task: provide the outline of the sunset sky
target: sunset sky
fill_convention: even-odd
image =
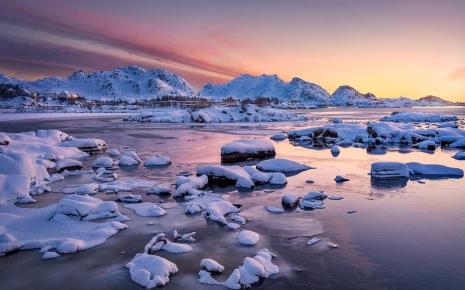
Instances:
[[[271,0],[243,1],[121,1],[56,1],[52,0],[30,1],[0,1],[0,72],[17,77],[31,79],[52,75],[66,76],[77,69],[91,71],[133,64],[146,68],[163,67],[180,74],[198,88],[208,82],[224,82],[242,73],[259,74],[276,74],[287,81],[296,76],[321,85],[331,93],[340,85],[348,84],[363,92],[371,92],[380,97],[406,96],[416,98],[431,94],[455,101],[465,101],[465,1],[392,0],[388,1],[275,1]]]

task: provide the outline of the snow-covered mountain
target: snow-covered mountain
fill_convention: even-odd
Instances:
[[[359,106],[368,105],[372,104],[377,101],[377,97],[374,94],[368,93],[363,94],[354,88],[350,86],[345,85],[338,87],[335,91],[331,96],[329,101],[332,105],[341,106]]]
[[[254,99],[259,97],[274,98],[278,99],[283,102],[287,102],[325,104],[329,96],[328,92],[320,86],[303,80],[299,78],[294,78],[289,82],[285,82],[276,75],[268,75],[252,76],[248,74],[243,74],[224,84],[207,84],[201,91],[201,96],[217,99],[222,99],[230,97],[241,100],[247,98]]]
[[[149,99],[166,96],[194,96],[198,94],[196,90],[184,79],[176,74],[164,69],[156,69],[148,70],[135,66],[128,66],[107,71],[99,71],[90,73],[82,71],[78,71],[66,78],[52,77],[45,78],[34,81],[27,81],[10,79],[5,76],[0,76],[0,83],[3,80],[15,83],[24,88],[41,93],[53,93],[58,94],[63,91],[67,91],[75,93],[88,99],[117,100],[134,100]]]

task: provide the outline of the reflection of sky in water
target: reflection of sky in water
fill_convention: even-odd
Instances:
[[[265,289],[309,289],[310,285],[316,289],[379,289],[383,286],[399,289],[460,289],[465,283],[465,179],[425,180],[424,185],[410,179],[406,185],[393,187],[373,186],[369,174],[371,163],[381,161],[435,163],[465,169],[465,162],[450,158],[457,151],[437,149],[433,154],[414,150],[407,153],[392,149],[383,154],[368,154],[364,148],[342,148],[338,157],[333,157],[329,149],[317,150],[293,146],[287,141],[275,142],[278,158],[287,158],[308,164],[315,168],[287,178],[288,186],[270,193],[264,192],[265,187],[257,187],[255,192],[239,193],[233,188],[213,189],[225,193],[230,200],[243,205],[244,216],[251,218],[246,228],[262,233],[261,247],[268,247],[279,255],[278,262],[284,275],[261,285]],[[113,120],[82,120],[81,121],[37,121],[33,128],[55,128],[64,130],[78,137],[95,137],[105,139],[112,146],[135,149],[143,160],[159,152],[170,156],[174,163],[171,167],[160,169],[147,169],[142,166],[135,170],[118,170],[119,175],[150,179],[170,184],[175,174],[187,170],[193,172],[199,164],[220,162],[219,152],[222,144],[241,138],[254,138],[267,140],[272,133],[296,126],[290,123],[278,124],[189,125],[134,124]],[[256,249],[240,248],[234,242],[234,233],[206,223],[202,218],[188,218],[177,208],[167,211],[177,218],[175,224],[167,216],[156,221],[156,225],[151,227],[128,211],[123,212],[133,217],[129,229],[116,236],[97,250],[91,250],[46,264],[47,268],[35,253],[19,253],[36,277],[47,277],[48,269],[63,270],[97,264],[89,273],[98,277],[90,285],[113,289],[118,285],[132,287],[123,267],[125,262],[147,242],[153,231],[169,229],[174,226],[185,231],[197,230],[200,238],[192,255],[164,255],[180,265],[181,270],[165,288],[170,289],[183,289],[195,285],[202,289],[197,282],[198,261],[208,256],[221,260],[230,270]],[[280,217],[263,211],[263,205],[279,206],[282,194],[287,193],[302,195],[311,190],[324,190],[328,195],[337,194],[345,197],[340,201],[325,200],[326,209],[313,211],[296,211]],[[304,235],[321,233],[320,223],[324,231],[321,237],[340,243],[340,249],[330,251],[317,247],[308,249]],[[8,261],[8,273],[17,272],[17,261],[13,255],[0,261],[0,268]],[[53,193],[38,196],[40,207],[57,199],[62,195]],[[378,117],[390,110],[367,109],[358,113]],[[70,183],[92,182],[90,175],[68,179]],[[337,185],[333,179],[337,175],[346,176],[351,181]],[[16,125],[24,131],[32,129],[30,124]],[[67,284],[62,272],[56,283]],[[158,201],[158,196],[144,196],[145,200]],[[99,194],[99,198],[113,200],[114,196]],[[322,118],[334,114],[328,111],[319,113]],[[102,279],[101,272],[109,274],[112,279]],[[1,282],[7,283],[5,274],[0,273]],[[116,254],[122,250],[129,252],[121,257]],[[58,191],[63,184],[58,183],[53,188]],[[313,180],[313,184],[306,183],[307,178]],[[76,278],[86,278],[75,272]],[[349,111],[347,115],[359,115]],[[346,212],[356,210],[353,215]],[[313,115],[319,111],[309,111]]]

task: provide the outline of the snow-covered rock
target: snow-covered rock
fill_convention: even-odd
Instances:
[[[180,254],[189,252],[193,249],[191,245],[172,242],[168,239],[164,233],[159,233],[154,236],[144,248],[145,253],[153,254],[160,250],[163,250],[170,253],[175,254]]]
[[[99,184],[95,183],[88,183],[90,184],[85,184],[69,185],[63,188],[62,192],[67,194],[88,195],[92,195],[97,194],[100,188]]]
[[[291,160],[285,159],[268,159],[270,160],[265,160],[258,163],[257,165],[257,169],[262,171],[287,173],[296,172],[307,170],[312,168],[308,166]]]
[[[243,289],[253,287],[251,286],[263,279],[267,278],[272,275],[280,272],[278,266],[272,263],[273,254],[266,249],[261,249],[253,258],[247,257],[245,258],[242,265],[235,269],[224,282],[220,282],[213,278],[210,272],[203,270],[199,271],[199,282],[201,283],[215,285],[222,285],[230,289]]]
[[[447,177],[462,178],[464,175],[464,171],[459,168],[455,168],[437,164],[423,164],[415,162],[411,162],[406,164],[409,170],[411,176],[416,177],[420,177],[418,176],[425,177],[436,178]]]
[[[417,148],[422,150],[426,150],[433,151],[436,149],[436,143],[434,141],[430,140],[425,140],[423,141],[422,141],[413,145],[412,146],[412,147]]]
[[[166,156],[162,155],[157,155],[155,156],[150,158],[144,161],[144,166],[150,167],[153,166],[166,166],[171,164],[172,163],[171,159]]]
[[[97,219],[117,217],[121,215],[121,214],[116,203],[111,201],[103,201],[97,198],[86,195],[77,195],[73,194],[63,198],[57,203],[56,207],[56,211],[55,215],[62,214],[60,215],[76,216],[83,220],[87,220],[89,221]]]
[[[232,162],[241,161],[249,159],[262,158],[272,157],[275,156],[275,149],[273,144],[269,142],[265,141],[253,140],[237,140],[224,145],[221,148],[221,158],[223,162]]]
[[[131,194],[120,194],[117,199],[117,201],[127,203],[141,203],[142,201],[142,197],[141,195]]]
[[[208,183],[208,179],[209,179],[207,175],[202,175],[198,176],[178,176],[176,179],[176,187],[177,185],[176,191],[174,195],[176,197],[181,197],[186,195],[190,195],[194,196],[198,194],[200,192],[197,190],[204,188]]]
[[[43,208],[20,208],[8,203],[0,203],[0,255],[16,250],[39,249],[44,253],[52,250],[59,254],[69,254],[84,250],[104,243],[107,239],[121,230],[127,228],[125,224],[115,221],[93,222],[89,220],[118,216],[117,207],[113,202],[104,202],[90,197],[80,196],[67,196],[62,201]]]
[[[177,265],[164,258],[155,255],[151,255],[146,253],[138,253],[126,266],[129,270],[132,280],[138,284],[148,289],[153,288],[158,286],[162,286],[166,285],[169,281],[169,276],[178,272]]]
[[[248,230],[243,230],[241,231],[240,231],[237,237],[239,243],[243,245],[249,246],[253,246],[257,244],[260,238],[259,234],[258,234],[255,232]]]
[[[83,151],[90,152],[100,152],[106,150],[107,146],[105,141],[100,139],[92,138],[88,138],[84,139],[71,139],[67,140],[62,143],[62,146],[67,147],[74,147],[78,148]]]
[[[241,183],[245,183],[246,178],[251,181],[251,179],[249,175],[245,169],[241,167],[236,165],[231,166],[227,166],[216,164],[212,165],[207,165],[201,166],[197,168],[197,175],[204,175],[208,176],[209,183],[218,184],[230,184],[235,185],[241,178]]]
[[[164,195],[170,195],[171,193],[171,189],[169,187],[165,186],[155,186],[157,187],[150,188],[146,190],[146,194]]]
[[[79,160],[69,159],[60,159],[62,160],[58,160],[55,167],[56,171],[61,172],[65,171],[63,170],[71,171],[80,170],[83,168],[83,164]]]
[[[113,167],[114,163],[113,159],[107,156],[103,156],[98,158],[93,162],[93,167],[98,168],[100,167],[109,168]]]
[[[406,164],[398,162],[376,162],[371,164],[371,171],[370,173],[372,178],[410,178],[410,173],[409,169]]]
[[[201,260],[200,265],[202,268],[211,273],[220,273],[224,271],[224,266],[221,265],[221,264],[214,260],[212,259],[206,258]]]
[[[140,164],[140,162],[132,157],[127,155],[122,155],[124,156],[121,156],[118,162],[118,165],[121,166],[135,166]]]
[[[458,121],[456,116],[436,114],[419,112],[394,112],[389,116],[381,118],[381,121],[396,122],[410,123],[415,122],[427,122],[432,123],[439,122],[443,122]]]
[[[143,203],[125,204],[124,207],[134,210],[135,213],[140,216],[145,217],[158,217],[162,216],[166,214],[166,211],[162,208],[156,204],[151,202],[141,202]]]

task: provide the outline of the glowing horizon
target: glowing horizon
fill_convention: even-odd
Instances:
[[[73,2],[49,0],[43,1],[16,1],[12,3],[1,0],[3,8],[0,12],[0,71],[14,77],[30,79],[54,75],[65,76],[78,69],[89,71],[102,70],[133,64],[146,68],[162,67],[178,73],[198,88],[209,82],[225,82],[242,73],[255,75],[276,74],[286,81],[298,77],[320,85],[331,93],[340,85],[350,85],[362,92],[371,92],[380,97],[392,97],[407,96],[415,99],[428,95],[434,95],[453,101],[465,101],[465,38],[463,32],[465,25],[465,1],[332,1],[233,1],[134,1],[130,3],[126,1],[85,1]]]

